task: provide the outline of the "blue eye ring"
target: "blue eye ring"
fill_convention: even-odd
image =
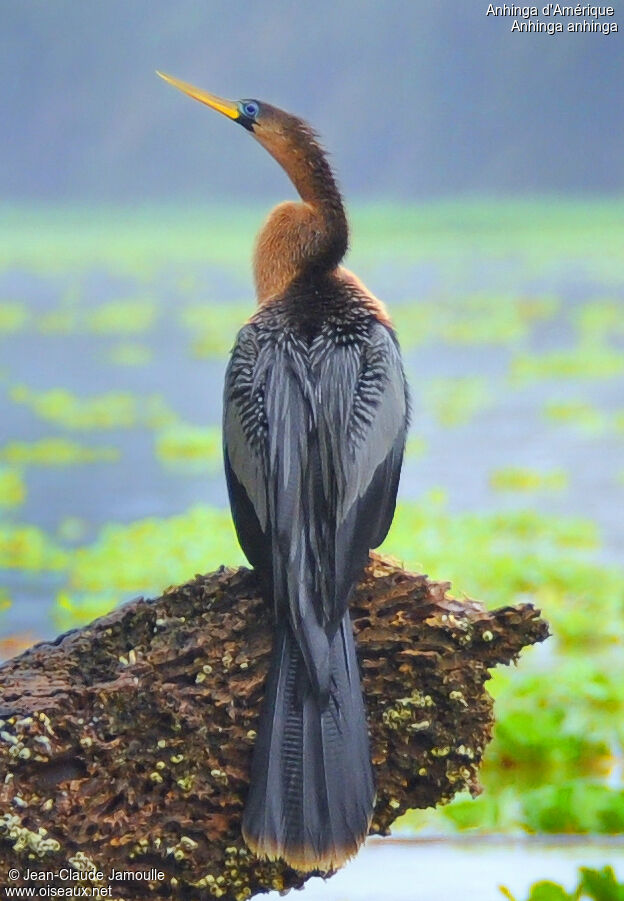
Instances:
[[[245,100],[240,102],[239,107],[240,112],[247,118],[252,120],[256,118],[259,112],[259,104],[254,100]]]

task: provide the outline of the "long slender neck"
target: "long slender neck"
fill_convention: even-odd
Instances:
[[[297,126],[285,135],[258,138],[285,170],[303,201],[282,203],[272,211],[258,236],[254,261],[254,272],[259,303],[263,304],[280,295],[294,279],[308,273],[330,271],[337,267],[345,254],[348,246],[348,225],[343,203],[332,172],[324,153],[313,134],[304,123],[296,120]]]

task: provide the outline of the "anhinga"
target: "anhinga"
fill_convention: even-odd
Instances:
[[[223,426],[224,461],[232,513],[240,545],[259,576],[266,598],[274,610],[273,656],[254,751],[250,787],[243,818],[243,835],[250,848],[262,858],[282,858],[299,871],[333,870],[354,854],[368,832],[375,795],[364,706],[348,606],[349,596],[373,549],[385,539],[393,516],[407,428],[408,397],[398,344],[384,307],[352,273],[340,266],[348,244],[348,227],[343,203],[325,155],[308,124],[260,100],[227,101],[163,74],[172,85],[242,125],[281,164],[302,200],[280,204],[271,212],[258,237],[253,263],[259,308],[236,337],[225,379]]]

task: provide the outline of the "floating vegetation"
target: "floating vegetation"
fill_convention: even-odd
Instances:
[[[0,613],[10,608],[12,604],[11,599],[7,590],[3,588],[0,588]]]
[[[495,470],[491,473],[489,481],[491,488],[496,491],[528,492],[545,491],[562,491],[567,487],[568,481],[566,473],[560,470],[547,473],[542,473],[531,469],[518,467],[508,467]]]
[[[175,416],[161,396],[153,395],[141,397],[129,393],[112,392],[88,398],[81,398],[64,389],[54,389],[42,392],[34,391],[22,385],[11,388],[10,397],[14,402],[26,405],[40,418],[67,428],[80,430],[124,428],[141,425],[153,428],[161,427],[174,420]]]
[[[590,434],[600,434],[607,430],[610,424],[608,415],[583,401],[566,401],[564,402],[548,402],[542,412],[544,418],[554,423],[561,424],[570,424]]]
[[[552,318],[558,310],[558,300],[552,297],[518,298],[476,295],[463,299],[462,303],[456,306],[443,335],[450,343],[473,344],[506,344],[515,343],[526,337],[533,322],[540,319]]]
[[[217,426],[201,427],[185,423],[174,423],[156,434],[155,439],[155,450],[157,458],[163,463],[183,468],[189,471],[195,472],[205,469],[212,472],[220,469],[222,465],[222,445],[221,428]]]
[[[108,590],[97,593],[89,594],[72,595],[64,591],[58,592],[56,596],[56,604],[54,612],[54,619],[60,628],[74,627],[87,624],[96,618],[115,608],[120,602],[120,593],[113,590]]]
[[[36,328],[42,334],[59,335],[80,332],[90,332],[105,336],[139,335],[148,331],[155,325],[160,312],[158,304],[151,300],[129,298],[125,300],[116,300],[101,304],[93,309],[77,304],[75,298],[66,300],[56,308],[43,313],[37,317]]]
[[[439,379],[430,383],[424,402],[432,409],[439,423],[444,426],[449,427],[463,425],[470,421],[476,414],[488,406],[493,401],[491,390],[486,379],[479,377],[460,377],[462,378]]]
[[[14,526],[0,523],[0,568],[30,571],[57,570],[62,570],[66,568],[68,563],[68,554],[59,547],[41,530],[35,526],[25,525]]]
[[[589,658],[579,647],[579,653],[567,659],[556,658],[549,672],[557,675],[551,685],[542,667],[528,667],[519,674],[504,673],[492,683],[493,692],[502,716],[496,732],[496,743],[486,763],[492,787],[506,781],[505,770],[512,776],[514,785],[529,790],[541,786],[570,783],[586,778],[592,786],[600,785],[606,788],[615,765],[614,742],[621,741],[624,736],[622,717],[624,713],[624,667],[616,651],[606,669],[602,660]],[[536,767],[540,769],[540,778],[536,781]],[[577,831],[564,829],[546,831]]]
[[[433,302],[411,301],[413,302],[393,305],[391,313],[393,323],[401,342],[402,350],[408,350],[432,340],[439,330],[437,320],[439,316],[438,307]]]
[[[496,699],[497,724],[493,741],[486,754],[481,777],[486,792],[475,801],[461,798],[424,818],[430,828],[477,829],[481,830],[584,831],[613,832],[624,829],[624,793],[610,777],[617,760],[617,749],[624,741],[624,667],[618,653],[624,628],[624,570],[597,565],[585,552],[597,546],[597,532],[592,523],[529,512],[447,515],[443,496],[431,495],[420,505],[400,505],[385,548],[411,566],[436,578],[451,578],[454,593],[487,598],[490,605],[534,602],[550,622],[554,637],[544,649],[550,656],[527,653],[520,672],[497,672],[490,683]],[[406,815],[405,825],[419,827],[424,819],[420,811]]]
[[[59,594],[56,613],[60,623],[67,625],[104,613],[132,592],[153,593],[162,591],[165,586],[188,580],[194,573],[211,571],[225,561],[232,565],[246,562],[237,543],[229,511],[205,507],[196,507],[183,514],[165,519],[149,518],[126,525],[106,525],[93,544],[75,550],[70,557],[67,588]]]
[[[153,360],[153,352],[147,345],[136,343],[125,342],[114,345],[111,349],[108,356],[111,363],[121,366],[127,366],[131,367],[148,365]]]
[[[519,355],[514,358],[511,367],[511,377],[520,380],[565,379],[607,379],[624,374],[624,354],[618,352],[601,342],[586,341],[571,350],[554,351],[543,355]]]
[[[449,579],[456,594],[486,599],[491,607],[530,600],[542,608],[551,623],[559,645],[567,648],[610,647],[624,631],[624,571],[607,567],[599,568],[585,552],[598,547],[596,527],[589,521],[564,517],[554,517],[531,511],[484,514],[466,513],[452,516],[447,513],[443,496],[431,494],[420,504],[400,504],[383,550],[403,560],[409,567],[429,574],[432,578]]]
[[[185,271],[192,265],[203,267],[210,265],[240,266],[241,256],[250,254],[255,233],[266,212],[266,204],[253,208],[246,203],[237,209],[232,204],[190,208],[187,204],[177,210],[169,206],[166,212],[157,206],[140,210],[126,207],[120,216],[119,208],[99,208],[95,216],[92,208],[50,207],[44,209],[4,206],[0,226],[0,267],[17,266],[36,273],[56,273],[71,270],[76,276],[94,267],[107,267],[110,271],[135,278],[148,278],[167,266]]]
[[[429,573],[434,578],[451,578],[454,591],[488,599],[491,605],[513,603],[530,599],[543,607],[555,630],[559,644],[569,647],[609,647],[624,628],[624,573],[606,567],[599,571],[595,563],[583,554],[596,548],[598,541],[595,526],[588,521],[544,516],[536,512],[448,515],[443,497],[430,494],[422,504],[400,504],[384,550],[404,560],[407,565]],[[196,507],[184,514],[166,519],[151,518],[126,525],[106,525],[94,543],[72,551],[66,594],[75,602],[76,592],[93,595],[104,592],[121,600],[126,592],[158,591],[171,582],[183,581],[196,572],[208,571],[223,562],[233,563],[244,562],[236,542],[229,512],[208,507]]]
[[[77,330],[79,322],[77,312],[74,308],[61,307],[44,313],[37,317],[36,324],[37,329],[41,334],[60,335],[69,334]]]
[[[418,435],[408,436],[408,438],[405,449],[405,455],[407,459],[417,458],[423,456],[427,450],[427,444],[424,438]]]
[[[66,466],[84,463],[117,461],[120,457],[120,451],[114,447],[91,447],[69,440],[61,438],[47,438],[32,442],[12,442],[0,447],[0,460],[13,464],[51,466]]]
[[[237,333],[254,309],[252,304],[221,304],[208,301],[201,305],[196,304],[187,306],[182,309],[180,315],[181,322],[192,334],[192,351],[194,356],[202,358],[222,357],[229,353]]]
[[[0,466],[0,509],[17,507],[22,504],[26,496],[26,487],[21,474],[18,470],[4,466]]]
[[[23,328],[29,319],[29,312],[27,306],[20,302],[4,301],[0,303],[0,334],[7,334],[16,332]]]
[[[65,543],[75,544],[84,540],[89,527],[87,522],[79,517],[67,516],[62,519],[59,524],[57,530],[57,539]]]
[[[617,881],[615,873],[611,866],[606,866],[600,870],[583,867],[579,869],[578,884],[569,894],[561,884],[544,880],[534,884],[526,901],[579,901],[583,899],[587,901],[624,901],[624,883]],[[518,901],[507,888],[501,885],[500,890],[508,901]]]
[[[450,344],[513,344],[525,338],[534,322],[553,317],[559,310],[559,301],[553,297],[523,297],[519,298],[494,295],[460,295],[451,297],[444,296],[432,301],[395,305],[392,309],[393,320],[404,347],[414,347],[426,342],[438,341]]]
[[[615,299],[601,299],[592,301],[583,305],[576,314],[575,319],[576,324],[583,338],[601,341],[614,336],[624,336],[624,301]]]
[[[155,323],[158,311],[156,304],[150,300],[128,298],[109,302],[101,305],[89,314],[87,321],[88,328],[92,331],[104,334],[137,334],[147,331]]]
[[[617,764],[617,749],[622,741],[624,706],[624,668],[615,653],[606,667],[603,661],[590,660],[580,647],[578,654],[566,660],[555,655],[547,667],[531,665],[532,655],[520,672],[495,674],[489,687],[496,700],[496,723],[493,740],[485,755],[481,776],[485,791],[476,801],[466,796],[457,798],[448,806],[428,816],[428,824],[443,828],[445,824],[459,830],[544,832],[551,833],[617,833],[624,830],[624,791],[611,776]],[[419,813],[406,816],[407,824],[418,825]]]

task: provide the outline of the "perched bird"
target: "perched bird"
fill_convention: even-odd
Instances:
[[[353,274],[340,265],[348,246],[348,225],[342,199],[326,157],[313,131],[304,121],[259,100],[227,101],[163,74],[169,83],[243,126],[283,166],[302,201],[281,203],[272,211],[259,234],[253,259],[258,309],[237,335],[225,377],[223,428],[224,461],[232,513],[240,545],[257,574],[274,619],[273,653],[254,751],[249,791],[243,817],[243,835],[249,847],[260,857],[283,860],[300,871],[335,869],[356,852],[368,832],[375,798],[367,726],[348,603],[352,589],[361,576],[370,551],[384,540],[393,516],[407,430],[408,396],[398,343],[384,307]]]

